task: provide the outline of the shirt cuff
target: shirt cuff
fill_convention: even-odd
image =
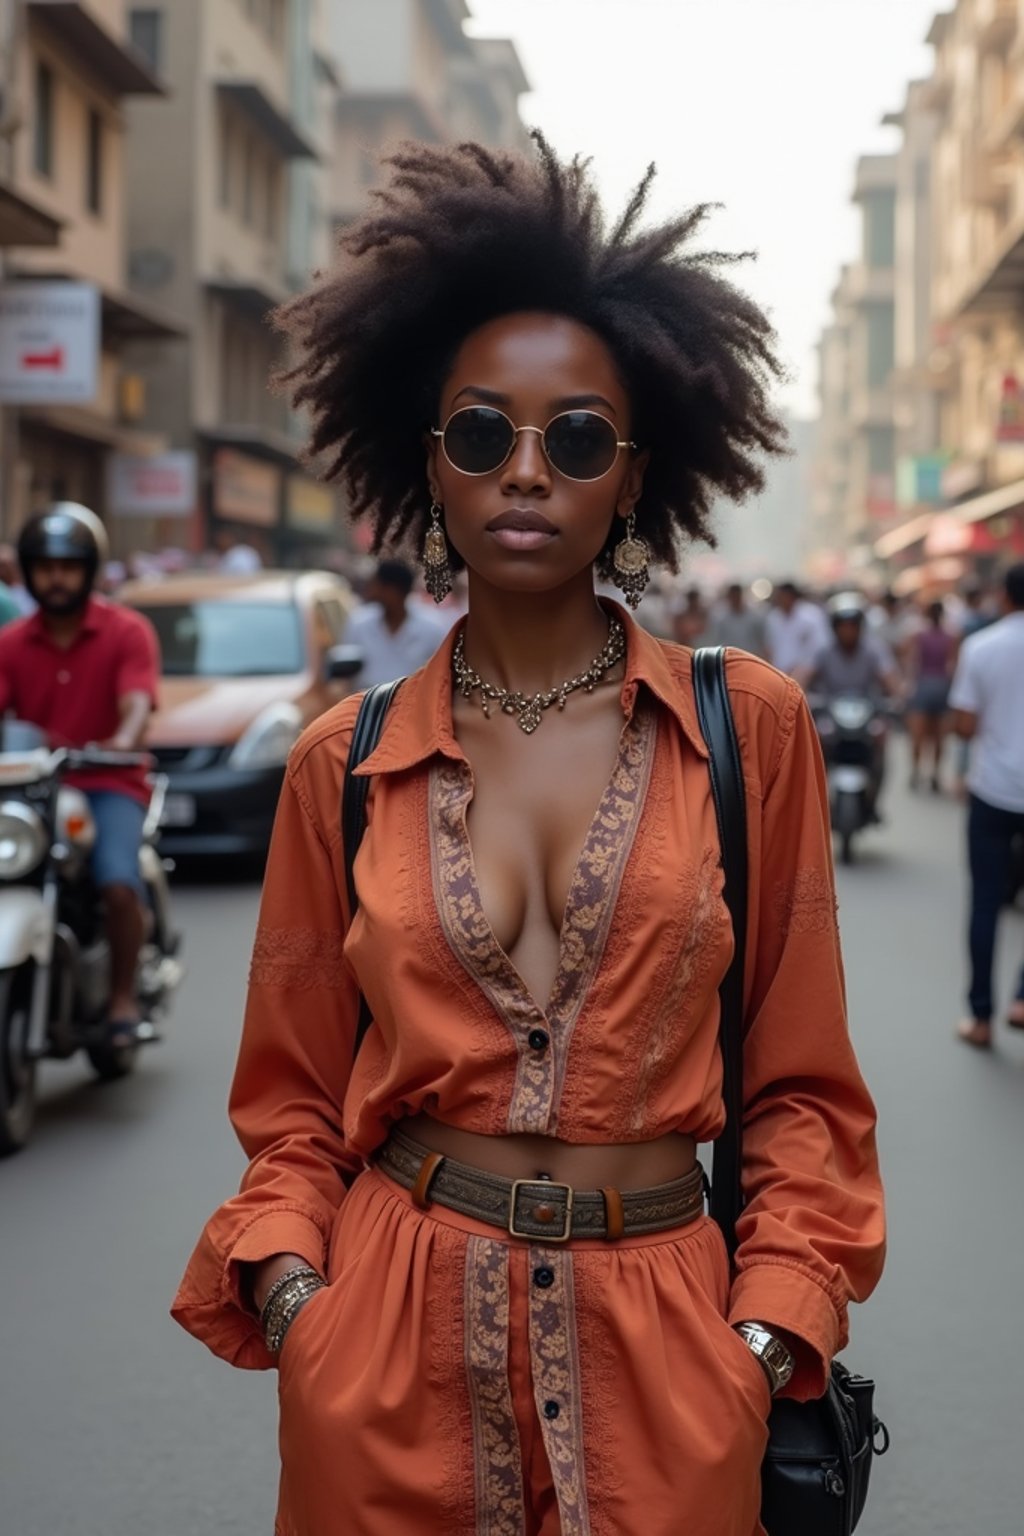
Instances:
[[[216,1226],[216,1216],[203,1234],[170,1310],[173,1318],[214,1353],[236,1367],[251,1369],[272,1369],[277,1359],[267,1350],[257,1316],[242,1293],[242,1265],[267,1259],[278,1253],[294,1253],[322,1274],[325,1268],[325,1237],[317,1221],[300,1209],[266,1210],[245,1225],[224,1258],[224,1249],[218,1245],[210,1228]]]
[[[731,1289],[728,1318],[731,1327],[743,1321],[761,1321],[769,1330],[788,1333],[796,1344],[794,1376],[778,1396],[804,1401],[821,1397],[827,1389],[832,1359],[847,1342],[845,1310],[839,1314],[828,1292],[816,1278],[788,1264],[754,1263],[739,1272]]]

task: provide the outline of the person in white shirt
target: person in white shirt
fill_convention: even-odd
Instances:
[[[969,793],[968,838],[971,885],[971,904],[969,938],[971,974],[968,996],[970,1015],[957,1029],[961,1041],[985,1049],[992,1043],[994,949],[999,914],[1009,891],[1015,841],[1024,837],[1024,566],[1021,562],[1007,572],[1004,584],[1005,617],[963,641],[949,700],[957,733],[973,747],[967,782]],[[1022,968],[1016,996],[1008,1011],[1007,1023],[1024,1032],[1024,972]]]
[[[789,580],[776,587],[773,597],[774,605],[767,616],[765,628],[769,659],[774,667],[804,683],[813,671],[819,654],[831,644],[832,637],[829,621],[821,608],[803,597],[795,584]]]
[[[432,614],[423,605],[408,602],[414,583],[414,572],[401,560],[388,559],[381,561],[367,589],[367,602],[351,615],[345,635],[345,643],[359,646],[366,659],[358,680],[360,689],[392,681],[416,671],[429,660],[448,631],[449,625]]]

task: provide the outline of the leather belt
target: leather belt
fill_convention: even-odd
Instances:
[[[704,1213],[704,1171],[699,1163],[681,1179],[644,1189],[620,1191],[614,1188],[585,1191],[548,1179],[511,1179],[463,1164],[419,1144],[395,1128],[374,1158],[376,1165],[394,1181],[411,1192],[415,1206],[426,1211],[433,1202],[509,1232],[513,1236],[557,1244],[573,1238],[603,1238],[611,1241],[623,1236],[654,1233],[690,1223]]]

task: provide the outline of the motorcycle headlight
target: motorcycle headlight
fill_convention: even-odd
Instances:
[[[5,801],[0,806],[0,880],[18,880],[40,864],[47,853],[49,838],[45,823],[31,807],[19,801]]]
[[[230,753],[226,766],[238,770],[251,770],[283,766],[290,750],[300,733],[302,722],[300,710],[292,703],[277,703],[264,710],[245,731]]]

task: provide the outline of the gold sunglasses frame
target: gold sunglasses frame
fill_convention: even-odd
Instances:
[[[615,440],[615,455],[607,468],[596,475],[583,478],[570,475],[554,464],[548,453],[544,439],[547,431],[553,423],[566,416],[585,415],[601,420],[614,432],[615,424],[598,412],[587,409],[561,411],[552,416],[543,428],[531,425],[517,426],[507,414],[494,406],[478,404],[462,406],[451,413],[441,428],[430,428],[431,436],[440,439],[442,451],[447,462],[458,473],[474,478],[496,473],[506,465],[515,452],[519,436],[522,432],[535,432],[539,434],[544,458],[553,472],[574,483],[591,484],[607,475],[616,465],[620,449],[636,450],[637,444],[631,440]],[[504,419],[512,430],[513,438],[507,452],[500,462],[490,469],[481,471],[469,471],[454,463],[448,453],[444,440],[448,427],[457,416],[474,410],[487,410]]]

